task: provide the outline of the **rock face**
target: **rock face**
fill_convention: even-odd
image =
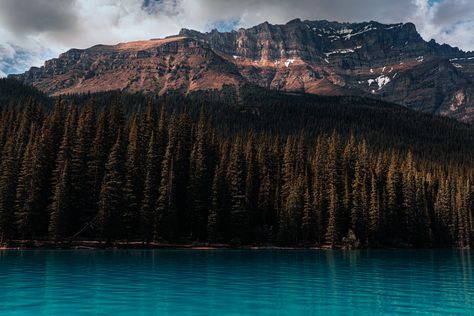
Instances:
[[[453,117],[463,121],[474,121],[474,53],[467,53],[447,45],[440,45],[433,41],[425,42],[412,23],[387,25],[375,22],[353,23],[342,23],[323,21],[302,21],[298,19],[283,25],[273,25],[266,22],[255,27],[229,32],[214,31],[206,33],[183,29],[179,35],[163,39],[126,43],[110,46],[99,45],[83,50],[73,49],[46,63],[42,68],[33,68],[23,74],[13,76],[50,94],[105,91],[109,90],[142,91],[164,93],[173,90],[184,92],[206,89],[219,89],[225,85],[239,86],[248,83],[271,89],[331,95],[364,95],[397,103],[411,108]]]
[[[13,76],[42,90],[53,95],[71,93],[97,92],[101,91],[120,90],[133,92],[138,91],[156,91],[162,93],[172,90],[186,92],[198,89],[219,89],[224,85],[238,85],[242,83],[242,79],[236,67],[212,50],[208,45],[187,37],[172,37],[174,38],[125,43],[112,46],[98,45],[84,50],[72,49],[62,54],[58,58],[47,61],[42,68],[32,68],[24,74]]]

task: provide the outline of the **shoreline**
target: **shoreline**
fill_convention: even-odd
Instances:
[[[190,243],[144,242],[128,242],[120,241],[111,243],[107,243],[103,241],[94,240],[80,241],[68,241],[57,242],[49,240],[15,240],[10,242],[6,245],[0,246],[0,250],[78,250],[106,250],[121,249],[125,250],[142,249],[178,249],[201,250],[224,250],[228,249],[247,250],[311,250],[334,249],[342,249],[342,247],[336,247],[332,248],[328,246],[302,245],[289,246],[277,245],[260,245],[256,244],[240,245],[233,245],[225,243],[200,243],[196,242]]]
[[[351,248],[340,245],[332,247],[329,245],[290,245],[268,244],[251,244],[235,245],[224,243],[201,243],[197,242],[183,243],[151,242],[141,242],[119,241],[111,243],[97,240],[65,241],[58,242],[50,240],[12,240],[8,244],[0,246],[0,250],[142,250],[165,249],[177,249],[202,251],[213,250],[366,250],[370,249],[375,250],[414,250],[455,249],[466,250],[471,248],[447,248],[427,247],[423,248],[409,247],[379,247],[371,248],[367,247],[357,248]]]

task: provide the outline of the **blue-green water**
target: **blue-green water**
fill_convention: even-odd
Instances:
[[[0,252],[0,315],[347,315],[412,314],[440,315],[457,314],[474,315],[474,252],[453,250],[415,251],[236,251],[228,250],[206,251],[168,250],[68,251],[6,251]]]

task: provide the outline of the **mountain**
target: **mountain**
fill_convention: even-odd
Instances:
[[[33,67],[23,74],[11,76],[56,96],[60,94],[120,90],[130,92],[142,91],[163,94],[173,91],[188,93],[193,91],[219,89],[228,86],[235,87],[238,91],[243,84],[250,84],[275,90],[325,95],[354,95],[374,98],[399,104],[417,110],[451,117],[467,122],[474,120],[474,53],[461,51],[448,45],[441,45],[432,40],[428,42],[421,37],[413,24],[383,24],[375,22],[345,23],[322,21],[303,21],[296,19],[284,25],[273,25],[266,22],[251,28],[228,32],[213,31],[205,33],[184,29],[177,35],[162,39],[124,43],[112,46],[98,45],[84,50],[72,49],[56,58],[48,61],[40,68]]]

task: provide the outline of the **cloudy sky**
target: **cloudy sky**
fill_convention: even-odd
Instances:
[[[313,20],[322,19],[338,21],[357,22],[374,20],[387,23],[414,22],[422,36],[427,40],[432,38],[441,43],[446,43],[467,50],[474,50],[474,1],[469,0],[290,0],[85,0],[0,0],[0,76],[10,73],[23,72],[31,66],[41,66],[45,60],[53,57],[70,48],[84,48],[97,44],[112,44],[133,40],[162,37],[178,33],[182,27],[205,31],[215,28],[222,30],[251,26],[267,21],[271,23],[284,23],[296,17]]]

